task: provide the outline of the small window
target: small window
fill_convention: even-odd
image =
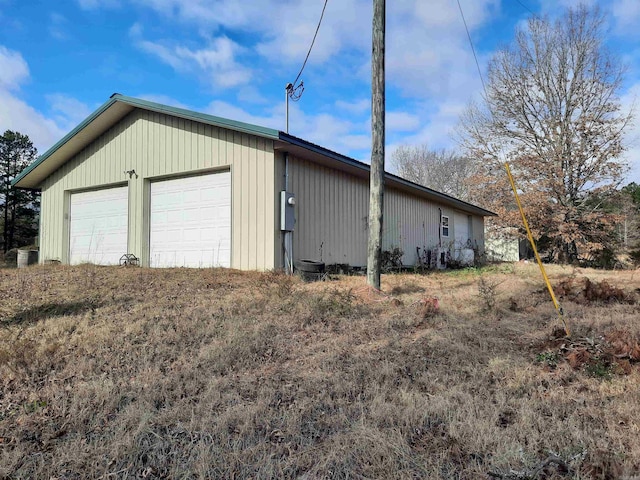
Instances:
[[[442,216],[442,236],[445,237],[449,237],[449,217],[447,216]]]

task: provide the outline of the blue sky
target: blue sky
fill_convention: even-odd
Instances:
[[[295,78],[309,47],[324,0],[97,0],[0,0],[0,130],[13,129],[29,135],[42,153],[115,92],[284,130],[284,85]],[[387,158],[398,144],[428,144],[431,148],[455,147],[452,132],[467,102],[480,97],[481,85],[456,0],[391,0],[387,4]],[[370,88],[371,0],[329,0],[318,38],[302,77],[306,89],[300,101],[290,105],[290,133],[364,161],[370,161]],[[512,40],[515,29],[532,13],[554,16],[577,0],[460,0],[483,70],[494,51]],[[600,5],[609,17],[608,47],[629,67],[621,98],[625,110],[632,108],[640,87],[640,0],[592,0],[586,3]],[[628,131],[626,159],[632,167],[627,180],[640,182],[640,127]]]

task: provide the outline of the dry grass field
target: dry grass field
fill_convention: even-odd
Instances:
[[[383,276],[383,294],[366,290],[363,277],[344,277],[311,284],[275,273],[245,273],[227,270],[153,270],[137,268],[52,266],[0,271],[0,478],[73,479],[98,478],[373,479],[377,478],[526,479],[559,478],[602,479],[639,478],[640,466],[640,271],[601,271],[552,267],[549,274],[559,293],[573,336],[565,338],[536,266],[519,264],[430,274]]]

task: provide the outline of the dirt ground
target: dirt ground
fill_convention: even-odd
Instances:
[[[87,478],[297,478],[400,478],[607,479],[640,478],[640,271],[602,271],[554,266],[547,267],[572,336],[567,338],[535,264],[502,265],[422,275],[384,275],[382,293],[367,288],[363,277],[333,277],[326,282],[309,283],[274,272],[250,273],[218,269],[207,270],[44,266],[0,271],[0,478],[82,479]]]

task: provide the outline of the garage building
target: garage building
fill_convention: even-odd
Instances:
[[[229,267],[247,270],[263,270],[285,267],[291,258],[318,260],[330,264],[366,265],[369,165],[280,131],[115,94],[109,100],[14,179],[17,188],[41,189],[40,262],[55,260],[65,263],[117,264],[124,254],[134,254],[145,267]],[[453,259],[470,246],[481,252],[484,246],[484,218],[492,212],[386,173],[383,249],[401,248],[403,265],[415,265],[420,251],[448,252]]]

